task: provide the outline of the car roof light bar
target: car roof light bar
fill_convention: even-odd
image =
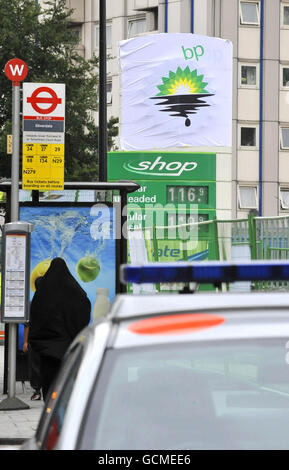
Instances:
[[[223,283],[241,281],[289,281],[289,262],[261,261],[239,262],[235,264],[230,262],[204,262],[190,262],[184,263],[180,262],[170,263],[149,263],[145,265],[130,265],[126,264],[121,266],[121,282],[141,284],[146,283],[180,283],[195,282],[200,284],[207,283],[218,284]]]

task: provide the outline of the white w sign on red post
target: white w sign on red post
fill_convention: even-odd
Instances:
[[[9,66],[11,73],[14,78],[16,75],[18,79],[20,75],[21,77],[24,67],[23,63],[20,67],[18,64],[17,64],[13,66],[12,64],[9,64]]]
[[[4,71],[7,78],[11,80],[15,86],[19,86],[20,82],[24,80],[26,77],[28,73],[28,69],[27,65],[23,60],[15,58],[16,59],[12,59],[6,63]]]

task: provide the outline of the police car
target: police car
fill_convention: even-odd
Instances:
[[[139,295],[123,294],[117,296],[107,317],[85,329],[77,338],[67,352],[62,368],[46,402],[35,436],[23,445],[23,449],[56,450],[135,450],[158,449],[179,451],[225,449],[289,449],[289,295],[285,293],[239,293],[204,293]],[[122,266],[122,277],[125,282],[139,283],[174,282],[190,282],[219,284],[223,282],[260,280],[265,281],[289,279],[289,264],[272,262],[240,264],[200,262],[167,264],[155,263],[143,266]]]

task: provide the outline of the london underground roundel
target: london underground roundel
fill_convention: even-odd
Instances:
[[[45,86],[38,88],[34,90],[31,96],[27,98],[27,102],[31,104],[32,108],[37,112],[41,114],[48,114],[54,111],[58,104],[62,103],[62,99],[58,97],[56,93],[52,88]],[[44,93],[49,96],[43,96],[43,92]],[[48,103],[48,107],[44,107],[47,105]]]

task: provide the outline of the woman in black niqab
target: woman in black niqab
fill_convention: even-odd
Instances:
[[[65,262],[62,258],[56,258],[51,261],[50,266],[42,278],[40,284],[35,293],[31,303],[30,314],[30,319],[29,340],[31,347],[39,353],[41,361],[41,377],[43,397],[45,399],[49,388],[59,369],[62,358],[70,344],[79,332],[89,323],[91,306],[90,302],[85,292],[71,274]]]

